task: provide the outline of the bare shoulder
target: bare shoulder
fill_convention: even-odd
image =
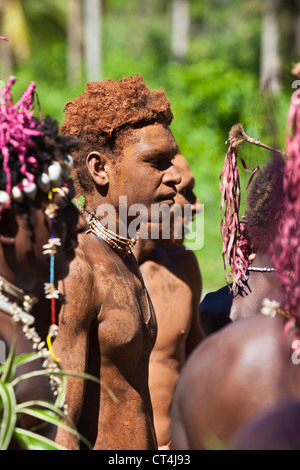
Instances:
[[[187,279],[193,288],[198,287],[200,288],[202,284],[201,272],[198,260],[194,252],[186,247],[182,246],[174,249],[173,256],[175,257],[177,265],[184,274],[186,279]]]
[[[269,318],[258,314],[258,315],[240,320],[226,326],[221,330],[211,335],[201,342],[188,359],[179,382],[185,383],[184,389],[187,381],[189,387],[193,388],[199,384],[199,376],[204,381],[211,377],[209,380],[218,375],[218,367],[222,372],[219,376],[225,379],[224,372],[228,373],[230,369],[236,368],[250,371],[250,364],[262,364],[264,360],[268,360],[279,349],[278,346],[282,337],[282,323],[280,319]]]
[[[93,276],[93,271],[91,266],[84,252],[80,247],[76,251],[76,256],[75,258],[70,265],[70,270],[67,279],[69,281],[72,279],[78,279],[79,281],[85,279],[91,280]]]
[[[62,306],[60,314],[60,319],[63,323],[70,316],[74,322],[80,320],[87,321],[93,309],[94,291],[94,276],[93,271],[82,250],[78,247],[75,259],[71,262],[68,276],[64,280],[59,282],[59,288],[66,300],[66,303]]]
[[[213,334],[200,343],[190,355],[181,373],[175,390],[174,405],[178,410],[182,421],[187,429],[194,428],[197,421],[198,430],[203,430],[210,422],[214,430],[220,423],[220,417],[232,413],[241,398],[246,401],[242,411],[246,413],[249,404],[246,399],[249,395],[248,391],[264,398],[264,400],[272,399],[272,393],[278,389],[274,386],[277,384],[279,371],[286,368],[282,361],[288,355],[283,355],[281,350],[283,325],[281,319],[268,318],[261,315],[256,315],[228,325],[218,332]]]
[[[281,319],[263,317],[263,315],[258,315],[242,319],[225,327],[220,331],[206,338],[190,355],[184,367],[177,383],[173,402],[173,406],[175,419],[179,420],[187,435],[190,448],[199,450],[205,442],[206,435],[216,436],[223,441],[232,437],[239,427],[254,413],[263,406],[269,406],[278,395],[278,385],[281,371],[287,371],[287,355],[282,353],[281,347],[283,325]]]

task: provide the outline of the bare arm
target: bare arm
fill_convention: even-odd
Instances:
[[[90,325],[95,315],[93,305],[93,276],[90,267],[83,258],[80,250],[74,261],[71,263],[69,276],[59,285],[61,291],[66,297],[67,304],[62,307],[59,316],[59,333],[54,343],[53,347],[55,355],[61,360],[60,363],[63,370],[79,373],[83,373],[87,371],[88,352],[88,341]],[[76,425],[80,417],[84,400],[85,386],[85,380],[73,377],[68,377],[67,384],[66,402],[68,406],[68,415]],[[77,449],[77,440],[70,434],[59,427],[55,441],[69,449]]]
[[[202,280],[200,271],[197,259],[195,255],[192,251],[186,251],[186,258],[187,267],[189,274],[189,282],[192,292],[192,320],[190,330],[187,338],[186,345],[186,357],[192,352],[199,343],[203,340],[204,336],[199,325],[198,318],[198,309],[201,298],[202,288]]]

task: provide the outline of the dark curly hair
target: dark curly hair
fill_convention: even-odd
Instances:
[[[55,160],[62,163],[64,155],[69,154],[73,148],[75,148],[78,143],[78,139],[76,137],[64,136],[59,133],[59,125],[56,120],[47,115],[44,120],[44,122],[40,124],[38,128],[44,134],[31,137],[33,145],[28,151],[30,154],[34,155],[43,169],[51,164],[51,161]]]
[[[281,218],[283,205],[283,175],[285,164],[284,158],[276,156],[262,167],[258,173],[250,188],[247,200],[247,206],[245,216],[247,221],[246,226],[245,235],[253,252],[268,252]]]
[[[62,134],[80,137],[80,146],[73,152],[75,185],[78,195],[92,192],[94,187],[86,166],[86,157],[89,152],[96,149],[103,152],[110,158],[116,160],[118,155],[122,154],[122,149],[130,137],[132,129],[139,128],[152,124],[157,123],[167,126],[171,124],[173,117],[169,102],[163,89],[151,91],[144,81],[141,75],[124,77],[117,82],[110,79],[100,82],[87,83],[85,91],[78,97],[72,101],[67,102],[64,109],[65,113],[65,119],[60,130]]]
[[[42,135],[32,135],[30,141],[30,146],[28,146],[26,156],[33,156],[36,160],[35,164],[27,162],[26,169],[36,177],[45,171],[54,160],[62,163],[64,155],[69,154],[71,149],[75,147],[77,143],[77,138],[59,135],[59,126],[57,121],[46,115],[44,122],[40,122],[37,118],[32,118],[36,124],[34,128],[42,132]],[[11,174],[11,181],[13,187],[21,182],[25,175],[21,171],[21,163],[16,149],[10,144],[8,145],[9,155],[9,166]],[[3,168],[3,156],[0,150],[0,190],[6,190],[7,175]],[[12,201],[12,205],[16,210],[21,211],[28,210],[26,202],[19,204]]]

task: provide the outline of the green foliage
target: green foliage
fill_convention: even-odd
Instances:
[[[103,5],[103,61],[104,77],[117,80],[123,76],[141,73],[151,88],[164,87],[171,102],[174,118],[171,128],[196,177],[196,193],[205,207],[205,241],[203,249],[197,253],[202,273],[205,291],[214,290],[225,284],[222,260],[222,244],[219,228],[221,218],[220,207],[219,177],[227,149],[225,144],[231,125],[241,121],[247,133],[270,145],[284,147],[284,139],[286,116],[291,89],[290,63],[283,59],[291,56],[291,48],[287,51],[288,41],[281,43],[284,86],[282,92],[271,100],[259,93],[259,74],[262,2],[258,0],[190,0],[191,32],[188,55],[182,63],[171,60],[170,47],[172,1],[146,0],[142,2],[135,0],[104,0]],[[36,81],[43,112],[56,116],[60,124],[63,120],[63,110],[65,102],[75,97],[85,89],[85,80],[71,86],[66,84],[66,30],[67,2],[51,1],[22,0],[29,26],[32,55],[26,66],[17,64],[14,73],[21,78]],[[249,168],[263,164],[268,157],[267,152],[257,148],[251,149],[245,146],[242,150]],[[246,186],[247,176],[241,169],[242,188]],[[290,24],[283,17],[281,23]],[[2,79],[6,78],[5,73],[1,73]]]
[[[78,441],[82,440],[86,444],[89,449],[91,447],[90,443],[82,436],[77,431],[73,423],[62,411],[66,389],[66,376],[69,375],[80,377],[99,383],[99,380],[87,374],[74,374],[61,371],[56,372],[43,370],[36,370],[27,374],[16,376],[16,371],[17,367],[42,358],[43,356],[34,352],[30,354],[25,354],[16,356],[16,341],[17,335],[15,329],[13,340],[7,360],[0,368],[0,450],[7,450],[14,438],[19,443],[24,450],[67,450],[46,437],[38,433],[35,429],[27,430],[19,427],[20,418],[25,415],[36,418],[43,423],[37,427],[39,429],[47,424],[51,424],[55,426],[64,428],[74,435]],[[42,375],[51,375],[55,374],[61,376],[61,389],[56,399],[54,404],[41,400],[34,400],[23,403],[17,403],[16,394],[16,386],[21,383],[35,376]],[[109,389],[109,393],[112,399],[116,399],[113,393]]]

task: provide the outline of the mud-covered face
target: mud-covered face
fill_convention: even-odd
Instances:
[[[185,157],[182,154],[178,153],[173,162],[181,177],[181,181],[177,186],[177,193],[174,199],[175,204],[171,207],[170,216],[160,223],[155,225],[153,221],[148,224],[148,237],[153,240],[157,240],[159,244],[178,245],[176,246],[182,245],[184,238],[185,225],[192,221],[194,219],[199,201],[193,191],[195,183],[194,176]],[[143,231],[142,236],[145,234]]]
[[[176,168],[173,164],[173,159],[178,151],[178,145],[169,128],[159,125],[151,125],[143,128],[134,130],[129,145],[124,147],[123,152],[123,156],[111,171],[109,185],[110,197],[113,204],[118,208],[119,200],[119,196],[127,196],[127,206],[129,207],[135,204],[142,204],[149,212],[152,204],[166,204],[170,206],[174,203],[174,198],[177,192],[176,187],[180,182],[181,178]]]
[[[181,181],[177,187],[177,194],[175,198],[175,206],[178,210],[174,212],[173,222],[174,224],[174,229],[171,233],[173,234],[173,239],[171,239],[172,244],[179,245],[183,244],[185,230],[187,230],[186,225],[193,221],[197,211],[197,205],[199,201],[197,197],[194,193],[195,179],[193,174],[185,157],[179,153],[174,160],[174,164],[178,170],[181,176]]]
[[[190,206],[191,210],[191,217],[193,218],[196,213],[196,207],[199,203],[199,199],[197,197],[194,193],[195,179],[193,174],[186,159],[183,155],[179,153],[174,160],[174,164],[178,170],[181,176],[181,181],[177,187],[177,194],[175,198],[175,203],[180,205],[183,208],[188,205]],[[183,223],[187,223],[188,221],[183,219]]]

